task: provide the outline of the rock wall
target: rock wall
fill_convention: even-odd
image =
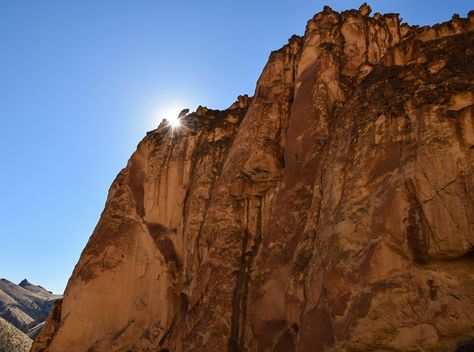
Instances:
[[[34,352],[87,351],[263,351],[447,351],[471,342],[474,333],[474,12],[466,19],[454,16],[450,22],[423,28],[401,24],[396,14],[370,16],[368,5],[338,14],[327,7],[308,22],[304,36],[293,36],[283,48],[272,53],[258,82],[254,97],[241,96],[227,111],[202,108],[184,117],[185,128],[173,131],[164,124],[147,134],[110,189],[104,212],[72,275],[62,301],[32,348]]]

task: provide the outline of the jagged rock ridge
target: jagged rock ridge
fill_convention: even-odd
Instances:
[[[103,214],[70,279],[62,304],[57,305],[31,351],[292,351],[408,351],[419,350],[442,351],[468,347],[474,336],[474,252],[474,11],[465,19],[458,16],[443,24],[423,28],[401,24],[396,14],[370,16],[370,8],[365,4],[359,9],[337,13],[327,7],[308,22],[304,36],[293,36],[283,48],[272,53],[259,81],[253,98],[242,97],[224,112],[202,108],[184,117],[187,128],[174,132],[163,126],[147,135],[111,187]]]

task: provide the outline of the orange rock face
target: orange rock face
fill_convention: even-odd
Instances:
[[[62,301],[31,350],[36,352],[91,351],[226,351],[233,352],[380,351],[448,351],[472,342],[474,329],[474,15],[423,29],[399,23],[398,15],[371,15],[369,6],[337,14],[328,7],[309,21],[303,37],[292,36],[287,45],[272,54],[258,82],[254,98],[242,97],[225,112],[201,108],[183,118],[187,128],[172,134],[163,126],[147,135],[112,185],[103,214],[72,275]]]

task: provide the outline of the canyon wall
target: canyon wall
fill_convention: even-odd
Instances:
[[[326,7],[308,22],[304,36],[293,36],[283,48],[272,53],[258,81],[254,97],[241,96],[228,110],[220,111],[201,107],[183,118],[183,128],[172,129],[163,122],[157,130],[149,132],[111,186],[104,211],[70,279],[62,302],[58,302],[31,351],[63,352],[110,351],[294,352],[325,351],[443,351],[461,349],[474,340],[474,13],[429,28],[401,24],[397,14],[370,15],[370,8],[364,4],[360,9],[337,13]]]

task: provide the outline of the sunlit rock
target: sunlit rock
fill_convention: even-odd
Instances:
[[[473,15],[423,29],[401,23],[397,14],[369,16],[371,8],[364,4],[360,9],[338,13],[327,7],[309,21],[303,37],[293,36],[287,45],[272,53],[258,83],[253,98],[243,96],[226,111],[201,108],[185,116],[192,132],[172,135],[160,131],[148,134],[111,186],[104,212],[70,279],[62,304],[34,345],[32,351],[207,351],[274,351],[452,351],[471,342],[474,323],[474,226]]]

